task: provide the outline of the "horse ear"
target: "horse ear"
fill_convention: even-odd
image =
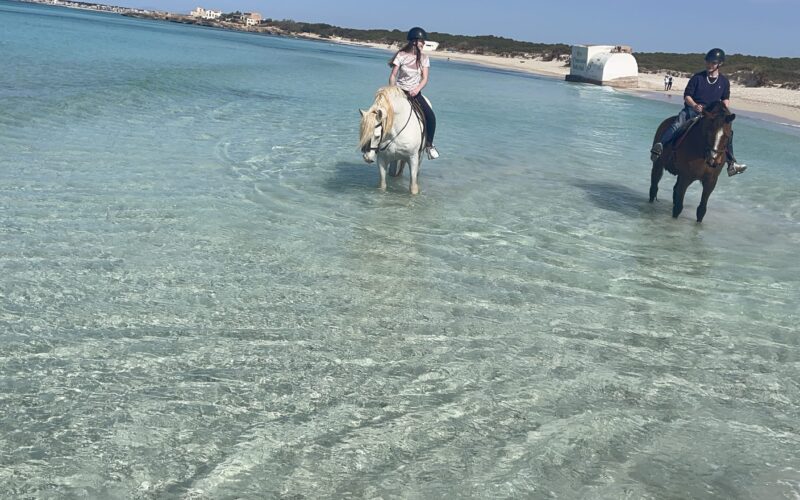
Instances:
[[[359,112],[362,117],[365,116],[366,112],[366,110],[360,109],[359,108]]]
[[[736,117],[736,115],[735,114],[731,114],[727,116],[726,115],[725,121],[728,123],[732,122]]]

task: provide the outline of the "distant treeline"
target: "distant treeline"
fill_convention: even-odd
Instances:
[[[571,47],[566,44],[549,44],[526,42],[491,35],[477,36],[466,36],[435,32],[429,32],[429,38],[439,43],[439,50],[448,50],[481,54],[493,54],[510,57],[540,57],[554,60],[560,56],[568,57],[571,52]],[[266,19],[261,24],[274,27],[290,33],[312,33],[326,38],[337,37],[358,41],[385,44],[402,44],[406,42],[407,31],[374,29],[366,30],[343,28],[322,23],[308,23],[289,20],[280,20]]]
[[[777,85],[787,88],[800,89],[800,58],[775,58],[735,54],[728,54],[722,71],[732,80],[744,85],[754,87]],[[649,72],[666,72],[688,76],[704,69],[703,59],[705,54],[643,53],[635,54],[640,71]]]
[[[489,54],[517,58],[540,58],[546,60],[562,59],[567,63],[572,50],[569,44],[550,44],[526,42],[491,35],[479,36],[468,36],[431,32],[429,38],[439,43],[439,49],[480,54]],[[775,58],[734,54],[728,56],[723,70],[732,81],[752,87],[776,85],[787,88],[800,89],[800,58]],[[386,44],[403,44],[406,40],[406,31],[373,29],[367,30],[344,28],[322,23],[309,23],[286,20],[265,19],[262,24],[290,33],[312,33],[326,38],[337,37],[359,41]],[[641,72],[665,72],[687,76],[704,69],[703,54],[651,53],[634,53]]]

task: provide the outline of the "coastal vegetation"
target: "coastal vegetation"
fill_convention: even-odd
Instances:
[[[245,26],[241,12],[223,13],[220,19],[211,20],[158,11],[125,8],[85,2],[61,0],[59,5],[117,12],[124,15],[228,29],[253,31],[268,34],[295,36],[313,35],[321,38],[338,39],[390,45],[397,45],[405,43],[406,32],[399,30],[345,28],[323,23],[312,23],[290,20],[263,19],[257,26]],[[439,43],[438,50],[490,55],[524,59],[561,60],[568,66],[572,46],[564,43],[538,43],[522,41],[491,35],[469,36],[437,32],[430,32],[430,39]],[[737,54],[729,54],[723,71],[734,82],[751,87],[775,86],[790,89],[800,90],[800,58],[777,58]],[[702,69],[703,53],[682,54],[657,52],[653,53],[637,52],[635,56],[641,73],[669,73],[679,76],[688,76]],[[21,0],[30,2],[54,4],[54,0]]]
[[[430,32],[429,37],[439,43],[439,50],[494,55],[512,58],[534,58],[546,60],[562,59],[568,65],[572,47],[564,43],[549,44],[520,41],[492,35],[474,36],[456,35],[438,32]],[[775,58],[737,54],[728,55],[724,71],[732,81],[751,87],[776,86],[793,89],[800,89],[800,58]],[[393,45],[405,43],[406,32],[401,30],[361,29],[344,28],[322,23],[310,23],[287,20],[266,19],[261,24],[289,34],[309,33],[325,38],[338,38],[356,41]],[[640,71],[652,73],[669,73],[687,77],[703,69],[703,54],[653,53],[640,52],[635,54]]]
[[[526,42],[492,35],[468,36],[437,32],[429,32],[429,38],[439,43],[439,50],[499,55],[510,57],[535,57],[551,59],[569,56],[571,49],[569,45],[561,43],[553,44]],[[274,27],[288,33],[310,33],[325,38],[339,38],[363,42],[377,43],[390,45],[406,43],[406,31],[373,29],[365,30],[339,27],[322,23],[308,23],[289,20],[279,20],[267,19],[261,24]]]
[[[776,86],[792,89],[800,89],[800,58],[775,58],[737,54],[728,54],[723,72],[733,81],[750,87]],[[689,76],[703,69],[702,61],[705,53],[687,54],[663,53],[635,53],[640,72],[667,72],[681,76]]]

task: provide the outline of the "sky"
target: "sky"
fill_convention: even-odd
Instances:
[[[639,52],[704,53],[712,47],[722,47],[726,52],[775,57],[800,57],[800,0],[618,0],[614,1],[592,0],[549,1],[525,0],[440,0],[387,2],[379,0],[90,0],[99,3],[186,13],[198,6],[224,11],[256,11],[266,18],[326,23],[344,27],[365,29],[374,28],[406,30],[417,25],[429,31],[466,35],[493,35],[534,42],[551,43],[629,45]]]

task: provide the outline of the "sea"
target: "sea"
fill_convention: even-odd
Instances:
[[[693,217],[701,186],[690,186],[683,215],[671,218],[672,175],[665,173],[657,202],[649,203],[649,149],[656,126],[680,106],[595,86],[435,59],[426,93],[437,114],[439,160],[422,162],[419,196],[409,195],[407,173],[379,191],[377,167],[364,163],[358,150],[359,111],[388,80],[388,51],[332,43],[245,33],[0,0],[0,498],[96,499],[515,498],[789,498],[800,498],[800,168],[800,128],[740,114],[734,123],[737,157],[750,167],[742,176],[721,176],[702,224]]]

